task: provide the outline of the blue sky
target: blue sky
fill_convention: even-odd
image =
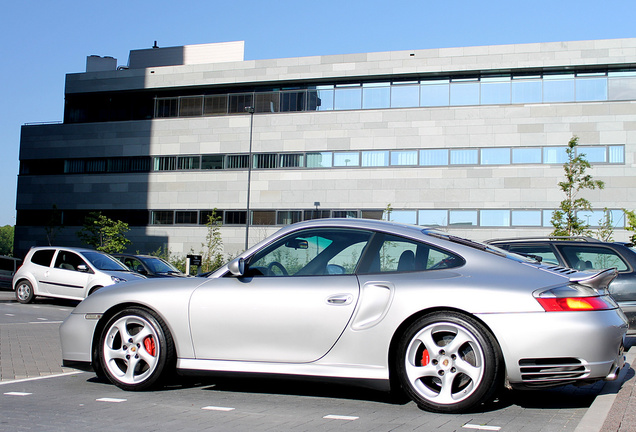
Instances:
[[[636,0],[578,1],[567,0],[520,2],[493,0],[483,2],[459,0],[448,2],[424,0],[307,1],[269,0],[218,1],[172,0],[113,0],[106,2],[59,0],[4,0],[2,4],[0,19],[0,81],[2,100],[0,104],[0,225],[15,225],[15,196],[19,163],[18,159],[21,124],[61,121],[63,116],[65,74],[83,72],[88,54],[117,57],[119,65],[126,65],[130,49],[150,48],[155,40],[163,47],[193,44],[245,40],[245,60],[337,54],[452,47],[636,37]]]

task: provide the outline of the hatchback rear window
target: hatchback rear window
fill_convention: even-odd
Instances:
[[[39,250],[34,253],[31,258],[31,262],[39,265],[49,267],[51,263],[55,251],[54,249],[48,250]]]
[[[617,268],[618,271],[624,271],[628,270],[628,266],[618,254],[613,249],[602,247],[589,247],[567,246],[562,246],[561,250],[571,268],[582,270],[599,270],[609,268]]]

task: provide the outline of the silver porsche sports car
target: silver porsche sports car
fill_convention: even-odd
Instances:
[[[487,401],[504,385],[522,388],[541,387],[615,379],[624,363],[623,346],[628,321],[605,289],[617,273],[613,270],[589,273],[547,265],[487,245],[414,226],[359,219],[324,219],[289,225],[206,278],[158,279],[107,286],[81,302],[60,327],[64,365],[93,371],[125,390],[143,390],[159,386],[175,373],[254,373],[355,381],[387,389],[400,388],[423,409],[439,412],[462,412]]]

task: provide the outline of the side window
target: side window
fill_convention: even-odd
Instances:
[[[55,251],[54,249],[47,249],[43,250],[39,250],[34,253],[31,258],[31,262],[38,265],[49,267],[53,258]]]
[[[68,251],[60,250],[57,256],[55,263],[55,267],[67,270],[77,271],[79,265],[84,265],[87,267],[85,262],[76,254]]]
[[[390,235],[384,235],[379,237],[381,238],[381,243],[376,253],[373,253],[364,272],[365,273],[406,272],[432,270],[456,267],[464,263],[463,259],[450,253],[427,244],[412,240]]]
[[[518,253],[524,255],[531,255],[538,256],[542,258],[542,263],[546,264],[550,264],[559,265],[559,261],[551,247],[547,245],[514,245],[514,244],[509,247],[509,251],[514,253]]]
[[[612,249],[598,246],[590,247],[581,247],[573,245],[571,246],[561,246],[560,248],[563,254],[566,258],[570,267],[579,270],[598,270],[610,268],[617,268],[618,271],[624,271],[628,270],[628,266],[616,252]]]
[[[326,228],[304,230],[287,236],[252,257],[249,262],[247,274],[251,276],[266,276],[270,277],[283,276],[305,276],[354,274],[362,253],[371,235],[368,231],[357,230]]]

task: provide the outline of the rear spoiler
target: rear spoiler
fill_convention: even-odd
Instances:
[[[577,272],[570,278],[570,282],[576,283],[588,287],[595,289],[597,291],[606,290],[611,282],[617,277],[618,273],[617,268],[612,268],[610,269],[606,269],[594,274],[588,274],[581,272]]]

